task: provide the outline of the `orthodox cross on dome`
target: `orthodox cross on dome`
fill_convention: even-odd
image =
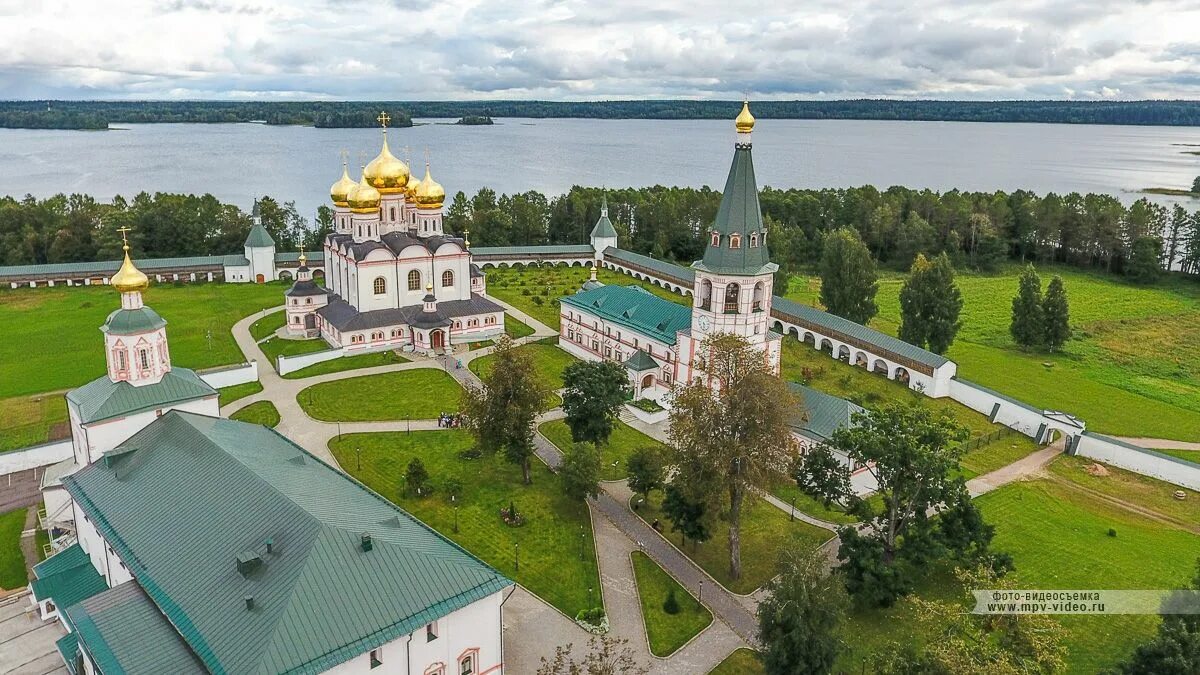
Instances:
[[[383,128],[386,128],[390,122],[391,118],[385,111],[381,111],[376,121],[380,123]]]
[[[343,166],[348,166],[349,150],[344,148],[339,151],[339,154],[342,160]]]
[[[127,233],[132,230],[127,226],[123,226],[115,230],[120,233],[122,237],[124,250],[128,250]]]

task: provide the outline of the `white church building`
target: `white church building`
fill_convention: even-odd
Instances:
[[[67,394],[75,456],[57,467],[44,493],[48,512],[54,509],[57,552],[35,567],[30,597],[44,619],[61,621],[68,633],[56,643],[68,672],[110,675],[217,673],[401,673],[407,675],[498,675],[504,671],[501,606],[512,583],[496,571],[378,495],[267,427],[219,418],[217,392],[189,370],[172,366],[164,320],[142,302],[149,280],[131,261],[126,257],[111,283],[121,294],[121,305],[103,325],[107,374]]]

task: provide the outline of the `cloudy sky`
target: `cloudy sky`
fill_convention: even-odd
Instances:
[[[845,0],[805,2],[742,0],[610,0],[597,2],[537,0],[103,0],[98,1],[0,0],[0,98],[414,99],[544,98],[563,100],[619,98],[823,98],[872,97],[990,99],[1003,98],[1200,98],[1200,0]]]

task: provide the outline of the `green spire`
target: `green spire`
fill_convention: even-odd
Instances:
[[[616,238],[618,235],[613,225],[608,216],[606,192],[602,197],[601,215],[590,234],[591,239],[609,237]]]
[[[774,271],[778,267],[770,262],[765,239],[766,232],[759,203],[750,144],[737,144],[714,225],[704,234],[706,247],[703,259],[692,266],[697,269],[714,273],[751,276]],[[720,235],[714,244],[714,232]]]

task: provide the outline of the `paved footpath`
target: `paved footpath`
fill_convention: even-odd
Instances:
[[[1200,451],[1200,442],[1192,442],[1167,439],[1162,439],[1138,437],[1114,437],[1119,440],[1136,445],[1143,448],[1152,449],[1189,450]]]

